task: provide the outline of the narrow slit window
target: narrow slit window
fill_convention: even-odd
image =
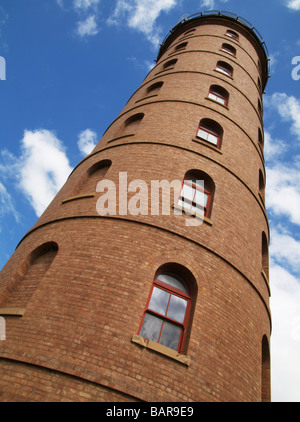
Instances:
[[[231,38],[235,40],[236,41],[240,40],[239,39],[239,35],[236,32],[231,30],[227,30],[226,35]]]
[[[172,59],[174,60],[170,60],[163,65],[163,70],[167,70],[174,67],[172,66],[175,66],[176,62],[177,64],[178,59]]]
[[[236,49],[232,46],[229,44],[224,43],[222,46],[221,50],[235,57],[236,57]]]
[[[220,61],[217,63],[216,70],[217,71],[228,76],[232,77],[233,75],[233,70],[232,66],[225,62]]]
[[[184,50],[186,47],[188,43],[187,42],[183,42],[185,43],[182,43],[175,47],[175,51],[177,51]]]

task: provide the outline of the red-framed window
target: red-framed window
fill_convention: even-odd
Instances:
[[[240,40],[239,39],[239,35],[236,32],[231,30],[227,30],[226,35],[231,38],[235,40],[236,41]]]
[[[212,85],[209,90],[208,97],[209,98],[223,105],[227,106],[228,104],[229,95],[227,91],[223,88],[217,85]]]
[[[199,125],[197,130],[196,137],[209,143],[220,149],[223,135],[223,130],[221,126],[216,122],[212,120],[208,119],[202,119]]]
[[[179,352],[179,354],[182,350],[187,329],[191,306],[191,298],[190,289],[188,285],[182,277],[172,272],[159,272],[154,279],[147,302],[146,307],[139,332],[139,335],[145,338],[161,344]]]
[[[178,202],[178,204],[182,207],[188,212],[192,214],[198,214],[207,217],[210,215],[212,198],[212,190],[210,185],[205,179],[204,175],[200,174],[195,174],[191,173],[187,174],[184,180]]]
[[[221,61],[220,61],[217,63],[216,70],[217,71],[231,77],[233,76],[233,70],[232,66],[225,62]]]
[[[236,57],[236,49],[232,46],[230,44],[224,43],[223,45],[222,43],[222,47],[221,50],[235,57]]]

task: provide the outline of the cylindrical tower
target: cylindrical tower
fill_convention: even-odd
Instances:
[[[63,187],[33,228],[24,236],[0,275],[0,316],[6,327],[6,339],[0,341],[0,401],[270,401],[270,366],[269,345],[271,322],[269,306],[268,251],[269,228],[264,201],[265,172],[263,150],[262,96],[268,77],[267,50],[258,32],[246,21],[232,14],[210,12],[190,16],[175,26],[161,46],[155,66],[106,132],[92,153],[78,164]]]

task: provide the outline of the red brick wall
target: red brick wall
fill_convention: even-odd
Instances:
[[[4,401],[20,397],[26,400],[109,400],[184,401],[260,401],[268,385],[268,377],[262,375],[262,342],[270,338],[269,286],[262,274],[262,231],[268,236],[268,224],[264,204],[259,195],[259,171],[264,172],[263,154],[258,143],[258,128],[262,129],[262,121],[257,109],[257,100],[261,97],[257,83],[260,71],[257,65],[260,52],[247,30],[229,23],[240,35],[239,43],[233,42],[224,35],[228,26],[212,24],[198,25],[185,50],[171,55],[181,36],[179,32],[172,36],[157,64],[106,132],[94,151],[77,166],[62,189],[30,232],[23,239],[0,275],[0,298],[2,292],[2,307],[8,306],[7,289],[31,252],[46,242],[57,242],[58,252],[26,305],[26,313],[22,317],[6,316],[7,340],[0,342],[0,373],[5,382],[0,389]],[[146,182],[150,193],[151,180],[182,180],[188,170],[197,169],[206,172],[214,181],[215,191],[211,219],[196,227],[186,226],[187,215],[174,216],[171,199],[170,215],[152,215],[99,216],[95,207],[100,194],[96,192],[96,183],[86,178],[90,167],[103,160],[112,161],[104,177],[115,182],[118,190],[119,172],[127,172],[128,183],[139,178]],[[198,284],[192,286],[193,310],[191,328],[183,351],[190,359],[190,366],[131,341],[138,330],[155,273],[161,265],[172,262],[180,264],[190,270]],[[219,151],[195,140],[197,128],[202,117],[218,121],[224,131],[222,146]],[[228,108],[207,99],[210,84],[219,84],[230,93]],[[135,113],[145,114],[133,133],[121,133],[124,122]],[[233,79],[215,72],[215,66],[218,59],[230,62],[234,69]],[[234,44],[237,50],[237,59],[229,57],[218,48],[224,42]],[[160,81],[165,82],[156,95],[145,99],[147,86]],[[174,69],[160,73],[163,63],[173,57],[179,58]],[[181,32],[185,32],[191,25],[187,24]]]

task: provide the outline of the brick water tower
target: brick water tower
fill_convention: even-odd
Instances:
[[[162,402],[237,401],[270,401],[270,360],[269,347],[271,324],[269,304],[268,253],[269,229],[264,199],[265,173],[263,147],[262,95],[269,75],[267,49],[260,35],[252,25],[238,16],[224,12],[208,12],[189,16],[174,27],[161,45],[155,65],[119,115],[111,124],[94,150],[77,165],[60,191],[32,229],[24,236],[0,275],[0,317],[6,328],[5,337],[0,340],[0,401],[158,401]]]

